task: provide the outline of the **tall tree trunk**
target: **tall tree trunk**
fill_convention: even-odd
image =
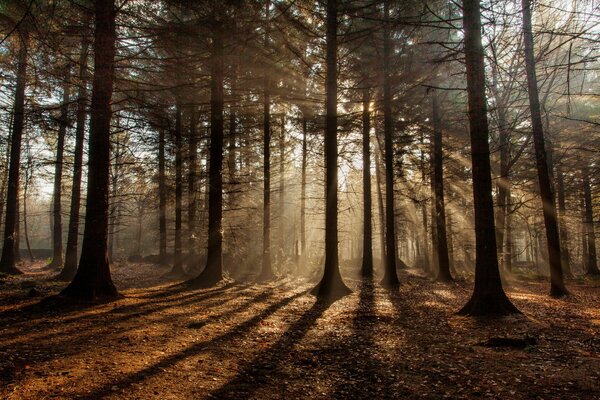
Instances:
[[[381,168],[381,162],[380,158],[381,150],[380,144],[378,139],[377,151],[375,151],[376,184],[377,188],[378,206],[380,233],[379,237],[380,241],[380,253],[381,265],[384,266],[386,257],[385,240],[385,212],[383,196],[383,192],[381,178],[382,173]]]
[[[300,222],[300,229],[302,264],[304,265],[306,258],[306,184],[307,162],[307,158],[308,154],[307,149],[307,118],[303,114],[302,121],[302,156],[301,177]]]
[[[0,260],[0,273],[11,274],[20,274],[21,272],[15,265],[18,256],[15,244],[18,234],[18,198],[20,171],[21,145],[24,126],[25,91],[26,87],[28,47],[28,31],[20,31],[20,47],[18,55],[17,78],[13,114],[14,112],[11,137],[10,160],[8,178],[8,187],[7,191],[4,238],[2,253]]]
[[[197,267],[197,257],[196,244],[197,240],[196,233],[196,212],[198,207],[197,194],[197,155],[198,147],[196,106],[192,105],[190,108],[189,146],[188,198],[188,253],[187,262],[188,266],[191,270]]]
[[[217,15],[212,32],[211,67],[211,78],[210,82],[211,92],[211,122],[210,145],[209,176],[208,229],[207,263],[205,268],[201,274],[190,282],[193,287],[208,287],[216,285],[223,278],[222,271],[222,206],[223,202],[222,183],[223,144],[224,123],[223,112],[224,105],[223,76],[224,67],[223,52],[224,48],[223,41],[223,24]]]
[[[270,80],[268,74],[265,69],[263,80],[263,235],[262,268],[258,279],[264,281],[273,278],[273,272],[271,262],[271,242],[270,225],[271,181],[270,154],[271,138],[271,112],[270,89]],[[269,48],[268,24],[269,16],[270,1],[267,0],[265,7],[265,22],[266,20],[264,39],[264,46],[267,52]]]
[[[512,231],[512,215],[510,203],[511,195],[511,187],[509,186],[507,187],[506,198],[508,203],[505,209],[505,215],[504,224],[505,228],[504,241],[504,247],[503,267],[505,271],[512,272],[512,252],[513,248]]]
[[[393,143],[392,139],[393,133],[393,123],[392,119],[390,69],[390,57],[392,48],[389,25],[389,1],[384,1],[384,33],[383,56],[383,72],[384,76],[383,89],[384,136],[385,150],[386,218],[386,250],[385,271],[383,279],[381,283],[385,288],[393,288],[398,286],[399,282],[396,269],[396,262],[397,258],[396,249],[395,218],[394,193],[394,182]]]
[[[81,186],[85,130],[87,111],[87,101],[88,93],[87,89],[88,73],[88,50],[89,44],[85,34],[82,39],[81,50],[79,60],[79,85],[77,103],[74,158],[73,165],[72,188],[71,196],[69,224],[64,266],[57,279],[65,281],[70,281],[74,277],[77,270],[77,263],[81,198]]]
[[[538,176],[548,249],[551,279],[550,295],[556,297],[560,297],[568,294],[564,281],[561,263],[561,253],[555,201],[552,191],[549,167],[542,123],[538,90],[535,66],[534,47],[531,20],[531,0],[522,0],[524,48],[530,110]]]
[[[573,277],[570,265],[570,258],[568,232],[566,221],[566,203],[564,185],[564,176],[561,163],[556,167],[557,196],[558,206],[559,237],[560,237],[561,246],[562,266],[565,277],[569,278]]]
[[[26,170],[24,186],[23,193],[23,215],[24,235],[28,252],[29,258],[32,263],[35,262],[30,243],[29,236],[28,226],[27,211],[27,202],[28,190],[29,184],[32,178],[33,172],[32,161],[29,157]]]
[[[597,276],[600,275],[600,270],[598,269],[595,239],[595,233],[593,219],[593,209],[590,179],[590,173],[589,166],[586,165],[582,170],[582,178],[585,209],[585,219],[584,221],[587,252],[587,259],[584,259],[585,270],[587,275]]]
[[[444,195],[443,168],[443,141],[438,99],[438,95],[434,92],[432,96],[433,119],[433,158],[434,169],[433,173],[434,185],[434,195],[435,209],[436,229],[437,257],[438,273],[436,279],[438,281],[447,282],[452,280],[448,250],[446,227],[446,221]]]
[[[370,279],[373,275],[373,262],[372,239],[372,207],[371,184],[371,163],[370,140],[371,121],[370,118],[370,93],[368,88],[362,88],[362,140],[363,172],[363,254],[361,271],[362,277]]]
[[[313,294],[326,301],[334,301],[350,293],[350,289],[344,284],[339,270],[338,247],[338,162],[337,135],[337,4],[337,0],[327,0],[326,7],[326,105],[325,144],[324,148],[325,156],[325,256],[324,274],[319,284],[312,290]]]
[[[159,263],[164,266],[167,262],[167,227],[166,214],[167,200],[165,166],[165,131],[167,128],[159,127],[158,156],[158,183],[159,205]]]
[[[520,312],[507,297],[503,289],[499,271],[495,231],[490,158],[485,81],[484,53],[481,36],[481,20],[479,0],[463,0],[463,24],[465,35],[464,39],[468,102],[471,149],[476,249],[475,284],[473,295],[464,307],[460,310],[458,314],[475,316],[482,315],[503,315]]]
[[[278,255],[283,258],[279,260],[281,264],[285,258],[285,247],[286,243],[285,224],[285,117],[282,115],[281,126],[281,134],[279,142],[280,163],[279,164],[279,250]]]
[[[173,266],[168,275],[179,277],[185,275],[183,268],[182,251],[182,211],[183,183],[183,167],[182,124],[182,107],[178,100],[176,107],[175,126],[174,136],[175,146],[175,231],[173,255]]]
[[[110,152],[111,100],[113,89],[115,46],[116,39],[115,20],[116,12],[114,0],[96,1],[95,5],[94,70],[91,109],[88,187],[87,192],[85,225],[81,256],[77,272],[72,282],[61,293],[68,297],[89,299],[117,297],[118,293],[111,279],[107,252]]]
[[[66,66],[65,79],[63,86],[63,96],[60,114],[59,126],[57,138],[57,144],[55,168],[54,179],[53,206],[53,233],[52,237],[53,245],[53,259],[47,267],[52,269],[62,267],[64,262],[63,257],[62,224],[62,184],[63,158],[66,132],[69,123],[68,118],[68,111],[70,99],[71,81],[70,83],[71,65]]]

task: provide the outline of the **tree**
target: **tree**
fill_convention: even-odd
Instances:
[[[95,16],[94,45],[94,69],[90,115],[90,150],[85,225],[81,257],[77,271],[71,283],[60,293],[64,296],[79,299],[111,299],[119,296],[111,278],[107,250],[108,226],[110,150],[111,101],[113,90],[116,31],[115,25],[116,11],[114,0],[96,0],[94,4]]]
[[[72,187],[70,209],[70,215],[64,265],[62,270],[58,277],[59,280],[70,281],[74,277],[77,270],[77,263],[81,198],[81,184],[83,160],[83,153],[87,112],[88,90],[87,92],[88,74],[88,49],[89,45],[87,35],[83,35],[81,46],[79,61],[79,86],[77,98],[76,124],[75,133],[75,144],[73,166]]]
[[[584,216],[584,227],[585,237],[584,245],[586,248],[585,257],[583,261],[585,274],[592,276],[600,276],[600,271],[597,264],[597,258],[595,238],[595,232],[593,222],[593,209],[590,179],[590,168],[586,164],[582,169],[581,173],[582,177],[583,192]]]
[[[504,315],[519,312],[506,295],[502,287],[498,265],[493,206],[488,123],[485,84],[484,52],[481,35],[481,14],[479,0],[463,0],[464,49],[465,55],[471,152],[476,245],[475,286],[472,296],[465,306],[460,310],[458,314],[475,316],[488,315]]]
[[[394,157],[392,136],[393,132],[392,109],[391,103],[392,99],[390,76],[390,59],[392,48],[389,25],[390,16],[389,9],[389,0],[384,0],[384,31],[383,54],[383,103],[384,125],[385,169],[385,197],[386,207],[385,211],[386,221],[385,231],[386,251],[385,255],[386,259],[384,264],[385,268],[384,276],[381,283],[385,288],[394,288],[398,286],[399,282],[396,269],[397,254],[396,249],[395,217],[394,194]]]
[[[27,75],[29,28],[24,23],[17,33],[20,39],[19,46],[17,72],[17,80],[15,90],[13,114],[13,121],[11,134],[10,157],[6,203],[6,207],[4,237],[2,253],[0,260],[0,273],[13,274],[19,274],[22,272],[15,266],[16,256],[15,244],[18,233],[17,225],[18,215],[18,199],[20,172],[21,145],[24,128],[25,106],[25,95]]]
[[[435,229],[437,249],[436,250],[438,271],[436,279],[438,281],[447,282],[452,280],[448,250],[448,246],[446,232],[446,217],[444,197],[443,157],[441,121],[438,94],[434,92],[432,95],[433,149],[433,170],[435,223]]]
[[[531,0],[522,0],[523,26],[524,49],[525,55],[525,65],[527,76],[527,84],[529,99],[529,103],[538,177],[548,248],[551,278],[550,294],[554,297],[566,296],[568,292],[564,284],[563,272],[561,264],[562,260],[555,200],[551,185],[550,174],[545,143],[536,75],[533,36],[531,24]]]
[[[363,255],[361,273],[364,278],[371,278],[373,273],[372,227],[372,207],[371,184],[370,129],[371,131],[370,120],[370,92],[368,88],[362,88],[362,145],[363,169]]]
[[[320,283],[310,292],[326,301],[334,301],[350,293],[350,289],[344,284],[339,270],[338,249],[338,176],[337,121],[337,27],[338,23],[337,0],[327,0],[326,7],[326,111],[325,134],[325,255],[324,272]]]
[[[210,108],[211,127],[210,140],[209,183],[208,216],[208,241],[206,266],[202,273],[190,281],[191,286],[197,288],[215,286],[222,278],[222,207],[223,203],[222,180],[224,118],[223,117],[224,100],[223,81],[224,77],[223,42],[223,24],[222,17],[218,11],[213,16],[211,59],[210,71],[211,75],[210,82],[211,91]]]

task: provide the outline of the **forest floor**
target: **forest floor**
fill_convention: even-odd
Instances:
[[[525,315],[494,320],[461,317],[454,314],[469,298],[473,283],[462,281],[449,284],[434,283],[409,271],[401,271],[402,286],[395,294],[357,280],[346,280],[355,292],[328,306],[318,303],[307,292],[311,284],[284,279],[265,284],[230,282],[214,289],[194,290],[160,279],[166,270],[151,265],[125,264],[113,266],[114,280],[125,297],[110,303],[87,306],[70,306],[41,299],[58,292],[64,284],[50,281],[37,265],[25,267],[26,276],[0,278],[0,399],[202,399],[357,399],[420,398],[585,399],[600,398],[600,281],[570,281],[571,296],[565,300],[549,299],[547,282],[533,281],[514,284],[507,293]],[[531,338],[512,346],[482,345],[492,338]]]

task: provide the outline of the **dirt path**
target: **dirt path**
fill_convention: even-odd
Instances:
[[[508,294],[527,316],[496,321],[467,319],[453,314],[469,298],[470,283],[436,284],[414,275],[402,274],[403,285],[395,295],[371,285],[349,281],[355,292],[330,306],[320,305],[306,292],[310,284],[286,280],[260,285],[233,282],[214,289],[190,291],[178,285],[159,283],[162,270],[146,265],[115,266],[115,280],[127,297],[113,303],[86,308],[38,304],[41,299],[27,297],[34,278],[42,295],[56,293],[62,285],[48,282],[40,272],[0,284],[0,399],[101,399],[193,399],[200,398],[239,399],[331,399],[438,398],[567,399],[600,398],[600,289],[597,282],[570,283],[574,295],[566,301],[549,299],[545,283],[522,284]],[[491,337],[519,337],[532,336],[537,344],[521,348],[478,346]]]

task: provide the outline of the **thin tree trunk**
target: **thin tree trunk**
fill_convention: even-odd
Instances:
[[[587,259],[584,259],[585,270],[587,275],[597,276],[600,275],[600,270],[598,269],[595,239],[595,233],[593,221],[593,209],[590,179],[590,173],[589,166],[586,165],[582,170],[582,176],[583,190],[585,209],[585,219],[584,221],[587,252]]]
[[[270,124],[271,113],[270,90],[270,80],[268,74],[265,69],[263,80],[263,234],[262,269],[259,276],[259,280],[265,281],[271,279],[274,275],[272,270],[271,259],[270,218],[271,187],[270,155],[271,129]],[[267,0],[265,7],[265,21],[267,22],[265,26],[264,46],[268,51],[269,45],[268,26],[270,2]]]
[[[224,66],[223,53],[224,48],[223,39],[223,26],[219,18],[214,21],[215,25],[212,30],[213,39],[211,53],[211,78],[210,82],[211,92],[211,123],[210,146],[209,176],[208,233],[207,260],[206,266],[201,274],[190,282],[193,287],[208,287],[216,285],[223,277],[222,272],[223,268],[222,263],[222,206],[223,202],[222,183],[223,141],[224,125],[223,110],[224,106],[223,77]]]
[[[279,142],[280,163],[279,164],[279,256],[284,258],[280,260],[280,264],[285,258],[285,247],[286,243],[285,238],[285,170],[285,117],[282,115],[281,126],[281,136]]]
[[[197,256],[196,245],[197,241],[196,232],[196,212],[198,207],[197,194],[197,155],[198,147],[196,106],[192,105],[190,108],[189,146],[189,158],[188,191],[188,259],[188,267],[192,270],[197,267]]]
[[[11,135],[10,162],[9,166],[5,221],[4,239],[2,251],[2,255],[0,259],[0,273],[11,274],[20,274],[21,272],[16,268],[15,264],[18,257],[18,250],[15,245],[18,234],[18,198],[20,170],[21,145],[24,126],[25,91],[26,87],[28,47],[28,31],[21,31],[20,34],[21,41],[18,55],[17,78],[15,93],[13,122]]]
[[[159,132],[158,155],[158,177],[159,211],[159,263],[164,266],[167,262],[167,236],[166,205],[167,201],[165,167],[165,132],[166,128],[160,128]]]
[[[182,108],[179,101],[176,106],[175,127],[174,137],[175,145],[175,231],[173,255],[173,266],[169,274],[173,276],[182,276],[186,274],[183,269],[182,250],[182,208],[183,186],[183,159],[182,154],[183,150],[182,141]]]
[[[562,266],[565,277],[569,278],[573,277],[570,265],[570,258],[568,232],[566,221],[566,205],[564,185],[564,176],[561,164],[556,167],[557,192],[559,227],[559,234],[561,245]]]
[[[29,184],[32,178],[33,173],[32,166],[32,160],[28,159],[25,177],[26,176],[24,184],[23,195],[23,214],[24,234],[28,253],[31,263],[36,262],[32,252],[30,244],[28,228],[27,209],[27,197]]]
[[[372,207],[371,184],[371,163],[370,140],[371,121],[370,110],[370,94],[368,88],[362,88],[362,140],[363,172],[363,254],[361,271],[362,277],[370,279],[373,275],[373,262],[372,239]]]
[[[116,12],[114,0],[95,1],[95,29],[94,52],[95,60],[91,108],[88,187],[87,192],[85,225],[81,256],[77,272],[72,282],[61,293],[69,297],[90,299],[118,297],[118,293],[111,279],[107,252],[109,179],[110,161],[110,144],[111,100],[113,89],[115,47],[116,37],[115,20]]]
[[[62,267],[64,262],[63,257],[62,224],[62,184],[63,158],[66,132],[69,123],[68,118],[68,108],[70,100],[70,94],[71,84],[70,80],[71,70],[71,65],[66,66],[65,81],[63,87],[63,96],[60,114],[59,126],[57,138],[57,145],[54,180],[53,205],[53,259],[47,267],[52,269]]]
[[[377,187],[378,207],[379,220],[380,232],[379,239],[380,237],[380,253],[381,265],[383,266],[385,262],[385,256],[386,252],[385,245],[385,212],[383,196],[383,192],[381,178],[381,161],[380,159],[381,149],[379,145],[379,139],[378,144],[377,151],[375,151],[376,183]]]
[[[481,36],[481,17],[479,0],[463,0],[463,24],[465,35],[464,39],[471,149],[476,249],[475,284],[473,295],[464,307],[460,310],[458,314],[475,316],[482,315],[503,315],[520,312],[507,297],[502,287],[498,264],[494,217],[494,208],[492,196],[492,188],[486,96],[485,89],[485,77],[484,54]]]
[[[555,201],[552,191],[549,168],[541,115],[535,66],[534,47],[531,20],[531,0],[522,0],[524,48],[530,110],[538,176],[548,249],[551,279],[551,287],[550,292],[551,296],[558,297],[568,294],[564,281],[561,263],[561,253]]]
[[[386,216],[386,248],[385,271],[383,279],[381,283],[385,288],[393,288],[398,286],[399,282],[396,269],[396,262],[397,258],[396,249],[395,218],[394,193],[393,146],[392,138],[393,134],[393,123],[392,119],[390,69],[390,55],[392,48],[389,25],[389,1],[384,1],[384,34],[383,57],[383,72],[384,76],[383,89],[384,136],[385,150]]]
[[[307,162],[307,121],[306,116],[303,115],[302,122],[302,155],[301,178],[301,183],[300,228],[302,263],[304,265],[306,258],[306,184]]]
[[[436,228],[437,256],[438,273],[436,279],[438,281],[447,282],[452,280],[448,250],[446,227],[446,221],[444,195],[443,168],[443,140],[441,126],[441,120],[439,110],[438,95],[434,92],[432,96],[433,119],[433,158],[434,169],[433,173]]]
[[[334,301],[350,293],[350,289],[344,284],[339,270],[338,247],[338,176],[337,121],[337,17],[337,0],[328,0],[326,4],[326,104],[325,141],[324,149],[325,155],[325,256],[324,274],[319,284],[313,289],[312,293],[325,301]]]
[[[75,139],[74,160],[70,209],[70,216],[64,266],[57,279],[65,281],[73,279],[77,270],[77,263],[81,198],[81,186],[85,130],[87,111],[87,101],[88,93],[87,89],[88,73],[88,50],[89,44],[85,35],[82,39],[81,50],[79,61],[79,84],[77,104]]]

